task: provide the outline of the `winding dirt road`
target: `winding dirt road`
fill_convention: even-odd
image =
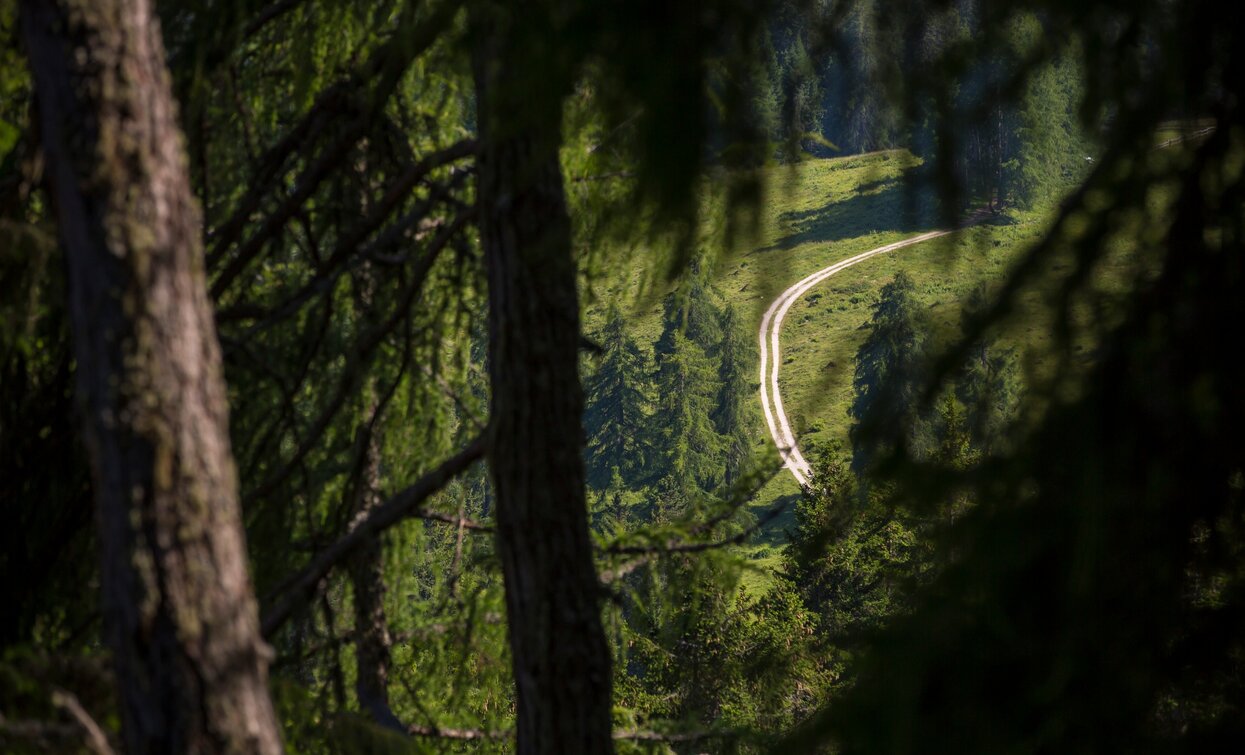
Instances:
[[[783,291],[773,302],[764,314],[759,331],[760,353],[760,394],[767,425],[786,467],[801,486],[805,486],[812,474],[811,467],[801,453],[784,410],[779,385],[779,369],[781,362],[779,338],[783,320],[793,304],[814,286],[846,268],[875,256],[953,233],[949,230],[936,230],[876,248],[853,256],[812,273]]]
[[[784,410],[779,385],[779,367],[781,363],[779,339],[783,319],[794,302],[814,286],[842,270],[872,257],[952,233],[952,230],[936,230],[867,251],[814,272],[792,285],[778,296],[766,311],[759,330],[760,354],[760,396],[767,423],[773,440],[787,467],[801,487],[806,485],[812,473],[811,467],[801,453]],[[1186,142],[1199,140],[1214,132],[1214,125],[1181,134],[1157,145],[1152,150],[1163,149]],[[968,220],[970,225],[984,218],[984,213],[980,211]]]

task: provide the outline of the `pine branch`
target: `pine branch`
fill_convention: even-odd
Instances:
[[[291,458],[255,488],[243,496],[244,504],[268,495],[293,472],[320,439],[328,426],[349,397],[360,372],[359,364],[380,346],[384,339],[400,322],[416,298],[436,259],[452,238],[473,216],[468,214],[460,216],[433,241],[413,270],[413,277],[388,320],[366,337],[348,363],[333,395],[318,416]]]
[[[628,546],[614,545],[602,552],[614,555],[659,555],[671,553],[695,553],[743,543],[752,535],[778,517],[788,507],[788,502],[784,501],[759,516],[756,522],[733,536],[713,541],[688,542],[677,539],[670,539],[663,543],[646,546]],[[602,572],[601,581],[610,581],[611,571]]]
[[[300,606],[304,605],[318,590],[323,580],[335,566],[385,530],[403,520],[428,514],[422,507],[423,502],[440,490],[453,478],[483,456],[485,445],[485,434],[480,434],[459,452],[425,475],[412,485],[393,496],[352,525],[350,531],[320,553],[302,570],[284,581],[265,602],[273,603],[272,608],[263,616],[262,631],[265,638],[271,638]]]
[[[218,300],[234,281],[259,254],[266,244],[281,231],[321,184],[343,161],[357,142],[366,134],[374,118],[395,90],[403,74],[414,60],[436,42],[444,28],[452,21],[459,8],[458,2],[442,4],[427,21],[408,33],[397,34],[366,63],[358,81],[380,80],[371,95],[371,102],[348,123],[341,133],[300,176],[292,193],[264,220],[259,229],[241,244],[210,287],[211,298]],[[252,184],[252,189],[215,239],[209,260],[209,269],[222,261],[275,179],[282,165],[306,137],[294,139],[291,133],[265,162],[261,177],[265,179]],[[309,131],[318,118],[306,118],[294,132]],[[345,91],[351,82],[344,82],[331,88]]]

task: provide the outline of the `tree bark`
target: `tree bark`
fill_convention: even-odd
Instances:
[[[384,609],[385,586],[381,542],[377,539],[367,543],[352,559],[349,565],[349,574],[353,592],[355,620],[356,692],[360,708],[379,724],[402,731],[406,730],[391,710],[388,692],[391,641]],[[363,516],[377,504],[373,503],[359,510]],[[368,497],[377,500],[374,490]]]
[[[383,538],[378,536],[365,542],[346,564],[353,595],[356,676],[355,689],[359,707],[379,724],[405,733],[405,727],[392,711],[388,691],[391,642],[384,608],[385,588]],[[374,377],[369,375],[365,380],[362,418],[357,429],[360,456],[352,485],[353,511],[356,522],[364,519],[381,505],[381,446],[375,431],[380,419],[378,413],[381,409]],[[376,314],[374,303],[377,272],[370,262],[366,262],[352,274],[354,303],[362,322],[375,327]],[[369,156],[365,141],[354,164],[355,213],[360,219],[370,215],[370,195],[376,189],[369,180]]]
[[[384,607],[386,590],[384,567],[383,539],[378,536],[365,542],[349,561],[347,567],[353,595],[356,667],[356,691],[359,707],[378,724],[404,732],[405,728],[392,710],[388,693],[388,682],[391,659],[391,639]],[[365,420],[359,430],[363,446],[359,472],[353,493],[355,518],[365,518],[383,502],[380,493],[381,460],[379,442]],[[376,399],[371,399],[364,417],[370,417],[376,412]]]
[[[150,0],[22,0],[22,30],[34,80],[51,197],[67,265],[78,396],[95,483],[105,630],[116,668],[123,733],[129,753],[279,753],[283,747],[267,686],[268,650],[260,638],[238,506],[236,474],[229,442],[226,391],[203,267],[199,211],[191,191],[160,35]]]
[[[478,160],[478,203],[489,290],[490,437],[487,453],[496,496],[496,542],[504,574],[509,638],[517,696],[517,752],[522,753],[604,753],[612,751],[610,658],[600,619],[599,590],[588,529],[582,454],[582,391],[578,376],[579,318],[576,275],[559,158],[561,99],[525,90],[514,81],[514,73],[525,69],[525,54],[513,40],[539,37],[511,33],[506,10],[489,17],[486,8],[473,19],[476,29],[475,72],[481,152]]]

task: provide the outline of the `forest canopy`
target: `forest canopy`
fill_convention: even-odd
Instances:
[[[606,0],[0,0],[0,503],[10,518],[0,541],[0,750],[17,753],[708,752],[1235,752],[1245,741],[1245,377],[1238,357],[1245,271],[1245,43],[1226,11],[1211,1],[719,0],[691,3]]]

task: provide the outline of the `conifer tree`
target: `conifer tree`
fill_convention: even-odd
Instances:
[[[724,481],[729,485],[737,479],[747,465],[751,452],[751,442],[748,418],[751,396],[746,372],[751,363],[748,352],[750,341],[745,338],[739,325],[737,314],[733,307],[727,306],[723,312],[721,327],[723,335],[718,351],[719,367],[718,372],[719,386],[716,407],[712,416],[717,431],[723,437],[725,456]]]
[[[972,356],[956,383],[956,396],[964,409],[964,424],[970,441],[977,450],[989,454],[999,449],[1007,440],[1008,427],[1018,412],[1021,391],[1019,369],[1014,349],[1001,349],[984,343],[973,349]]]
[[[1033,206],[1065,187],[1084,170],[1087,145],[1077,122],[1076,104],[1082,97],[1079,58],[1070,52],[1032,71],[1028,84],[1016,105],[1018,112],[1015,124],[1012,155],[1003,166],[1003,193],[1022,205]],[[1044,32],[1036,16],[1026,15],[1016,18],[1010,28],[1010,40],[1017,54],[1024,54],[1040,42]]]
[[[972,443],[966,422],[964,409],[953,393],[945,392],[938,404],[938,445],[937,458],[940,463],[954,469],[964,469],[971,466],[977,454],[977,450]]]
[[[701,347],[677,330],[669,331],[670,352],[659,355],[657,376],[658,408],[655,416],[657,433],[657,459],[661,461],[654,471],[657,478],[668,477],[677,489],[690,491],[698,487],[707,491],[722,481],[723,467],[721,462],[722,440],[710,418],[716,399],[715,377],[712,365]]]
[[[904,605],[904,597],[898,586],[904,577],[920,573],[923,561],[928,555],[928,545],[899,509],[877,500],[860,501],[849,465],[831,451],[817,460],[811,482],[796,507],[796,529],[792,534],[787,556],[790,571],[807,608],[819,615],[826,639],[835,650],[846,650],[860,632],[878,627]],[[838,665],[831,652],[831,665]]]
[[[1021,398],[1022,382],[1014,349],[1002,349],[983,338],[971,345],[966,362],[956,381],[955,395],[963,409],[962,425],[968,440],[976,450],[987,455],[1001,450],[1007,439],[1007,428],[1017,415]],[[967,331],[970,323],[988,304],[985,286],[980,284],[971,294],[965,307],[962,328]]]
[[[927,339],[917,308],[912,280],[901,271],[882,290],[879,300],[874,304],[869,336],[858,350],[853,384],[855,396],[848,415],[856,421],[849,432],[853,447],[852,469],[858,473],[866,472],[902,436],[911,446],[919,440],[917,419],[912,412],[922,374],[920,370]],[[885,405],[878,401],[885,385],[889,400]]]
[[[229,436],[227,391],[202,254],[199,204],[192,192],[159,24],[151,3],[113,0],[106,2],[22,2],[22,28],[37,98],[40,149],[47,168],[47,194],[63,248],[81,427],[91,462],[100,561],[99,584],[104,638],[112,652],[118,714],[127,753],[281,753],[281,732],[268,687],[269,650],[263,641],[247,561],[236,468]],[[110,749],[95,722],[92,750]]]
[[[961,193],[951,198],[958,203],[984,203],[996,211],[1009,204],[1030,206],[1048,197],[1083,170],[1085,141],[1076,123],[1076,103],[1080,98],[1080,58],[1066,51],[1033,67],[1023,89],[1013,98],[1002,97],[1004,73],[1038,49],[1045,38],[1040,20],[1032,14],[1022,13],[1008,21],[998,49],[980,57],[954,74],[955,88],[949,99],[940,103],[924,102],[920,107],[929,112],[913,124],[910,147],[938,173],[943,195]],[[954,11],[927,30],[928,53],[936,56],[978,35],[984,21],[978,14]]]
[[[784,102],[791,117],[783,119],[790,136],[801,140],[809,136],[820,136],[823,129],[823,112],[821,106],[824,95],[820,82],[815,74],[816,65],[807,50],[802,39],[797,35],[785,51],[780,64],[786,91]]]
[[[648,416],[646,392],[647,368],[645,356],[637,344],[626,334],[622,316],[616,307],[611,307],[606,324],[599,337],[603,352],[599,367],[585,382],[587,400],[584,418],[587,439],[586,450],[587,482],[599,492],[610,486],[612,478],[617,472],[623,487],[638,485],[652,457],[647,431]]]
[[[823,451],[815,463],[812,476],[795,505],[795,530],[788,533],[789,543],[788,555],[791,570],[799,584],[806,585],[814,581],[812,571],[819,555],[823,553],[828,542],[843,530],[853,515],[856,483],[847,460],[830,451]]]
[[[631,507],[625,499],[626,487],[616,466],[611,471],[611,476],[608,486],[601,490],[597,497],[592,512],[592,523],[594,531],[607,535],[625,531],[631,524]]]
[[[680,333],[696,344],[709,356],[714,356],[722,337],[720,312],[713,299],[711,285],[706,279],[698,263],[693,263],[691,271],[686,279],[678,289],[667,296],[663,302],[663,331],[654,349],[658,356],[670,353],[673,349],[673,333]]]

